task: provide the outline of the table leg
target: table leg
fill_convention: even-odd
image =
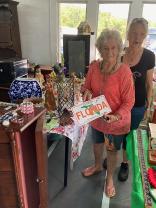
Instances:
[[[65,156],[64,171],[64,187],[68,186],[67,185],[68,171],[68,160],[69,146],[69,138],[67,137],[65,137]]]

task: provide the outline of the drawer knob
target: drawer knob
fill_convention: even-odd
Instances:
[[[37,178],[36,181],[38,183],[43,183],[44,181],[44,180]]]
[[[1,67],[0,72],[3,72],[3,69]]]

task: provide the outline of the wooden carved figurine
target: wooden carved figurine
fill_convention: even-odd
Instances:
[[[45,106],[48,111],[52,111],[56,110],[56,106],[55,99],[53,91],[53,87],[50,79],[47,79],[47,82],[45,84],[45,92],[46,90],[45,95]]]

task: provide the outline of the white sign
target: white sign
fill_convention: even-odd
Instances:
[[[111,112],[111,109],[104,95],[102,95],[87,101],[82,103],[82,104],[75,106],[71,109],[73,113],[74,117],[74,119],[79,125],[83,125],[88,123],[98,118],[103,116],[105,113],[105,115]]]
[[[151,133],[151,137],[156,139],[156,124],[154,123],[149,123],[150,133]]]

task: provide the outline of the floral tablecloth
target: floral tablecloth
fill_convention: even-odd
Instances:
[[[67,137],[72,140],[71,153],[71,161],[70,165],[72,169],[73,165],[73,164],[76,159],[80,156],[83,145],[84,142],[86,137],[88,126],[89,125],[78,126],[78,125],[74,123],[71,125],[65,126],[61,126],[53,128],[48,132],[53,133],[54,133],[63,135]]]

